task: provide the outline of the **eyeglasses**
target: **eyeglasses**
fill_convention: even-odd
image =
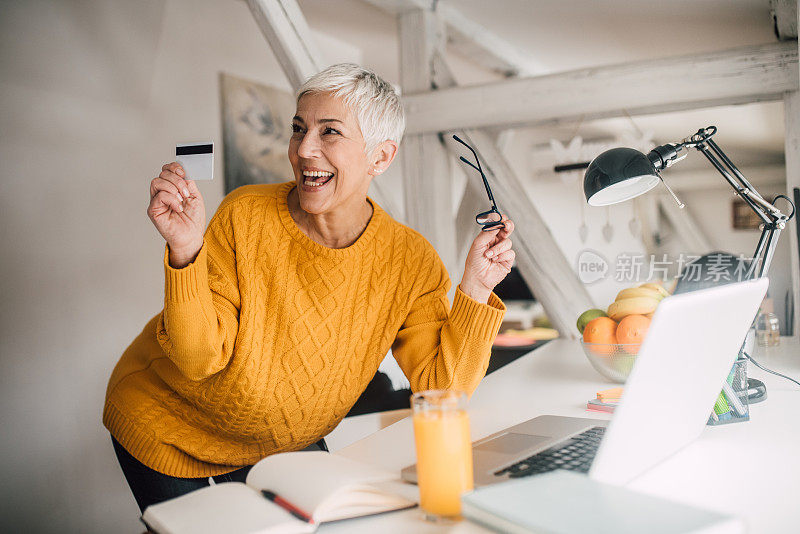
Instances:
[[[487,194],[492,206],[490,210],[480,213],[475,217],[476,223],[482,226],[482,231],[490,231],[500,227],[506,227],[502,221],[502,215],[498,210],[485,174],[482,170],[478,156],[472,147],[456,135],[452,135],[453,139],[467,147],[473,154],[477,163],[477,166],[462,156],[461,155],[460,160],[479,172],[482,178]]]

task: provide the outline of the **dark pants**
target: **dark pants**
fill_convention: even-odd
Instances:
[[[193,478],[182,478],[174,477],[160,473],[144,465],[127,452],[112,435],[112,443],[120,465],[138,506],[143,514],[147,506],[171,499],[210,485],[209,477]],[[244,482],[252,466],[246,466],[231,472],[212,477],[216,483],[237,481]],[[305,450],[327,450],[324,440],[320,441]]]

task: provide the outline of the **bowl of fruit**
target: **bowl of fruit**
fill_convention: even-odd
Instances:
[[[582,336],[581,345],[591,365],[603,376],[617,383],[624,383],[633,368],[636,356],[646,335],[652,317],[660,301],[670,294],[662,285],[655,283],[647,283],[637,287],[621,290],[615,300],[606,311],[595,309],[586,310],[578,319],[577,326]]]

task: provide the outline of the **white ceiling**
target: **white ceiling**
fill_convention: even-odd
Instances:
[[[442,0],[459,9],[467,16],[514,44],[546,73],[670,56],[700,53],[749,45],[775,42],[768,0],[558,0]],[[637,128],[654,131],[656,142],[678,141],[700,128],[713,123],[719,127],[717,140],[736,162],[743,165],[783,161],[783,107],[781,103],[764,103],[634,118]],[[359,0],[298,0],[312,29],[352,44],[364,51],[363,62],[391,81],[398,82],[398,42],[394,18]],[[534,144],[545,142],[553,136],[568,141],[575,132],[587,139],[618,136],[621,131],[635,128],[628,118],[564,126],[557,129],[526,130]],[[454,50],[448,50],[449,60],[460,84],[466,85],[498,80],[496,75],[472,64]]]
[[[666,56],[696,53],[774,41],[771,24],[768,0],[563,0],[555,1],[515,0],[448,0],[451,5],[459,7],[464,14],[505,38],[552,72]]]

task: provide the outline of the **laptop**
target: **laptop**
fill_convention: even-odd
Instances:
[[[473,443],[474,482],[478,487],[559,469],[581,472],[598,481],[619,485],[624,484],[661,462],[697,438],[703,430],[724,382],[736,358],[769,285],[768,279],[763,278],[667,297],[658,307],[611,421],[550,415],[544,415],[505,429]],[[400,472],[404,480],[416,483],[416,466],[408,466]]]

